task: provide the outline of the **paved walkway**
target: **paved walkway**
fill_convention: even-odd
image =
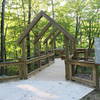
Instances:
[[[39,72],[29,79],[27,80],[23,80],[15,82],[1,83],[0,84],[0,100],[79,100],[86,95],[92,91],[93,91],[93,88],[88,87],[81,84],[75,83],[70,81],[66,81],[64,77],[64,62],[62,60],[58,59],[56,59],[54,64],[53,64],[49,67]]]
[[[31,80],[36,80],[49,81],[65,81],[65,66],[64,61],[60,59],[56,59],[55,62],[56,63],[54,63],[50,66],[44,69],[35,75],[36,76],[31,77]]]

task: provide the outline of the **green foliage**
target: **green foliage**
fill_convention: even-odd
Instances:
[[[62,0],[54,0],[54,10],[55,20],[60,24],[71,34],[75,35],[76,33],[76,18],[77,16],[80,18],[79,31],[77,35],[77,40],[78,44],[77,47],[83,47],[83,48],[93,47],[94,39],[94,37],[99,37],[100,35],[100,0],[66,0],[68,1]],[[17,44],[16,41],[18,38],[19,34],[21,34],[28,24],[28,15],[29,7],[28,9],[29,4],[29,0],[8,0],[7,2],[6,0],[6,5],[5,20],[6,44],[6,52],[7,58],[16,58],[20,56],[20,48]],[[36,15],[39,11],[44,10],[48,15],[52,17],[52,7],[51,0],[50,1],[46,0],[32,0],[31,3],[32,6],[31,11],[31,22]],[[34,45],[33,44],[33,40],[35,39],[35,35],[37,35],[43,28],[47,23],[47,22],[48,21],[43,18],[38,24],[30,33],[31,33],[31,53],[32,55],[34,51],[33,49]],[[63,38],[62,34],[57,37],[56,42],[58,48],[62,48],[63,46]],[[40,41],[44,41],[44,40],[52,30],[52,28],[50,28],[46,33],[44,38]],[[46,45],[42,44],[42,48],[44,51],[45,46]],[[1,3],[2,1],[0,0],[0,6],[1,8]],[[0,19],[1,21],[1,17]]]
[[[18,75],[19,71],[18,73],[19,69],[18,71],[18,66],[9,66],[11,67],[7,67],[6,71],[7,69],[7,73],[5,73],[9,76]]]

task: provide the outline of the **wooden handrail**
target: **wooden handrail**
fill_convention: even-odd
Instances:
[[[49,54],[37,57],[26,60],[22,61],[10,62],[0,62],[0,68],[2,65],[2,67],[6,66],[15,65],[19,65],[25,63],[23,64],[27,64],[41,60],[54,55],[54,53],[50,54]]]
[[[19,65],[23,63],[19,61],[16,62],[0,62],[0,67],[3,66],[1,67],[13,65]]]
[[[79,60],[70,60],[69,62],[70,64],[83,65],[88,65],[86,66],[91,65],[89,66],[93,65],[100,66],[100,64],[96,64],[95,61],[91,61]]]
[[[38,61],[44,59],[48,57],[54,56],[54,53],[50,54],[49,54],[37,57],[29,59],[25,62],[27,62],[27,64]]]

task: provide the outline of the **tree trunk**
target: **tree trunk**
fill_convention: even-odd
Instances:
[[[24,23],[24,27],[26,24],[26,19],[25,14],[26,16],[25,11],[24,0],[22,0],[22,4],[23,12]]]
[[[92,32],[92,21],[90,19],[89,24],[89,34],[88,32],[89,36],[88,34],[89,42],[89,49],[91,49],[91,44],[92,40],[91,36]]]
[[[77,12],[76,17],[76,26],[75,39],[77,40],[80,30],[80,18]]]
[[[27,37],[27,57],[30,57],[30,34],[28,34]],[[30,24],[31,18],[31,0],[29,0],[29,6],[28,19],[28,24]]]
[[[54,0],[51,0],[52,10],[52,18],[55,19],[54,6]],[[56,49],[56,39],[54,42],[54,49]],[[54,30],[54,27],[53,28]]]
[[[4,24],[5,10],[5,6],[6,0],[3,0],[2,3],[2,7],[1,20],[1,61],[4,62],[5,60],[5,37],[4,28]],[[1,73],[0,74],[3,75],[4,73],[4,67],[1,67]]]
[[[55,1],[51,0],[52,10],[52,18],[54,19],[55,18],[54,9],[54,2]]]

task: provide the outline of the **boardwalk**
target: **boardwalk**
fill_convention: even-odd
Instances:
[[[0,86],[0,100],[78,100],[92,91],[93,89],[83,85],[76,83],[68,81],[65,80],[64,76],[64,62],[61,60],[56,58],[55,63],[41,71],[36,74],[29,79],[27,80],[23,80],[15,82],[1,83]]]
[[[60,59],[56,59],[54,64],[53,64],[47,68],[46,68],[40,72],[36,74],[36,75],[31,78],[32,81],[33,79],[36,80],[40,80],[44,81],[42,80],[47,81],[65,81],[65,68],[64,61],[63,61]]]

